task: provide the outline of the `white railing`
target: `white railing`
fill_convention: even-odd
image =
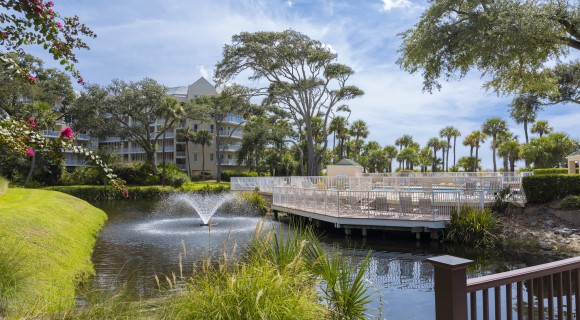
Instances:
[[[371,177],[340,177],[318,176],[306,177],[302,176],[282,177],[231,177],[231,191],[251,191],[257,188],[263,192],[272,193],[274,187],[283,186],[289,186],[297,188],[314,188],[322,190],[380,191],[393,190],[400,192],[413,191],[420,189],[426,189],[438,192],[448,192],[456,189],[464,190],[468,193],[482,192],[484,191],[489,198],[505,187],[510,187],[512,196],[520,202],[524,201],[523,192],[521,185],[521,176],[514,175],[480,176],[461,176],[453,175],[449,176],[425,177],[418,176],[406,177],[377,176]]]
[[[492,205],[492,202],[485,191],[470,193],[460,189],[449,191],[435,191],[431,192],[415,191],[410,192],[390,191],[364,191],[319,189],[313,188],[297,188],[289,186],[274,187],[273,198],[273,205],[277,206],[322,214],[335,217],[397,218],[410,219],[445,220],[449,220],[453,210],[459,210],[463,205],[478,208]]]
[[[186,156],[186,152],[184,151],[176,151],[176,156],[179,157],[184,157]]]

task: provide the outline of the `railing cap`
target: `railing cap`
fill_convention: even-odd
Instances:
[[[436,257],[426,259],[436,267],[440,267],[448,269],[458,269],[465,268],[471,264],[474,260],[465,259],[449,255],[436,256]]]

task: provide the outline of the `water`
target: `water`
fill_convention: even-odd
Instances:
[[[128,201],[100,203],[96,204],[108,213],[109,219],[98,238],[92,260],[96,271],[94,286],[102,288],[114,289],[126,284],[132,292],[141,297],[153,297],[159,292],[153,275],[164,275],[179,274],[179,260],[183,261],[184,273],[188,274],[203,255],[218,254],[226,241],[236,242],[240,250],[251,241],[256,225],[263,219],[254,215],[237,213],[244,210],[226,205],[221,207],[211,219],[209,226],[199,226],[204,221],[195,215],[183,202],[171,200],[163,202]],[[341,230],[327,229],[322,234],[323,243],[329,247],[337,246],[351,259],[362,262],[369,248],[373,252],[369,266],[367,287],[373,294],[368,317],[385,317],[389,319],[434,319],[433,266],[424,260],[444,253],[475,260],[475,264],[469,271],[470,277],[500,272],[546,262],[546,258],[532,255],[519,256],[494,252],[472,252],[427,241],[417,243],[411,233],[385,233],[369,231],[367,239],[356,236],[346,238]],[[280,223],[268,219],[268,224],[277,229]],[[185,245],[187,256],[182,252]]]

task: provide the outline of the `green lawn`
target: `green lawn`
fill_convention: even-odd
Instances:
[[[93,272],[91,255],[97,234],[107,218],[104,212],[77,198],[59,192],[31,189],[16,189],[12,188],[0,196],[0,261],[0,287],[0,311],[10,318],[16,318],[38,314],[53,314],[74,307],[75,288],[78,282]]]

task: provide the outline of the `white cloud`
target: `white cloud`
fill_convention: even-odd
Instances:
[[[411,7],[412,3],[408,0],[382,0],[383,4],[382,9],[384,11],[389,11],[396,8],[404,8]]]
[[[210,72],[206,69],[204,65],[200,65],[202,66],[199,66],[199,72],[201,76],[209,80],[211,80]]]

